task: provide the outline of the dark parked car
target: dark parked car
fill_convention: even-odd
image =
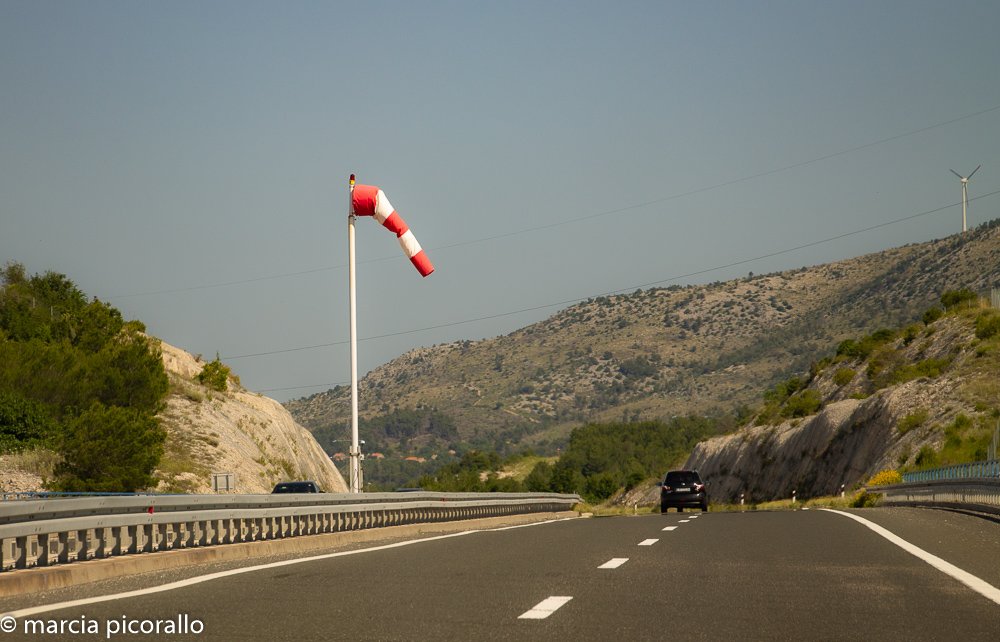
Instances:
[[[322,492],[317,483],[313,481],[294,481],[290,482],[282,482],[277,484],[272,491],[272,494],[291,493],[318,493]]]
[[[703,512],[708,511],[709,498],[706,485],[702,480],[697,471],[689,470],[669,471],[661,483],[661,513],[666,513],[669,508],[675,508],[681,513],[685,507],[695,508],[700,507]]]

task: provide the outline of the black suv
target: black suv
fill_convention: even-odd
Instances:
[[[678,512],[682,512],[685,507],[700,507],[703,512],[707,512],[709,500],[706,486],[697,471],[689,470],[669,471],[660,484],[661,488],[661,513],[666,513],[670,507],[676,508]]]
[[[318,493],[322,492],[316,482],[312,481],[294,481],[290,482],[282,482],[277,484],[272,491],[272,494],[297,493]]]

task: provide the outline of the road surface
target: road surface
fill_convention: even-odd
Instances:
[[[28,639],[203,640],[819,640],[998,640],[1000,629],[1000,523],[944,511],[909,509],[851,511],[925,554],[967,573],[982,585],[975,589],[843,513],[816,510],[780,512],[692,513],[567,520],[507,529],[469,532],[330,553],[324,557],[252,570],[232,569],[213,579],[186,578],[182,587],[28,614],[16,613],[14,632],[0,635],[0,640]],[[69,599],[92,597],[97,588],[80,587],[0,605],[6,611],[63,603]],[[120,590],[164,585],[171,577],[139,577],[120,582]]]

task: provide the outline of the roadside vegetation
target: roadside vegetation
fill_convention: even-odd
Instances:
[[[124,320],[118,310],[95,298],[90,301],[66,276],[52,272],[29,276],[21,264],[8,263],[0,273],[0,453],[38,453],[28,459],[47,462],[43,471],[52,471],[45,484],[52,490],[75,491],[136,491],[153,485],[152,473],[161,456],[166,435],[156,417],[169,387],[157,343],[146,336],[141,322]]]
[[[438,465],[434,470],[404,483],[393,479],[388,486],[420,487],[426,490],[445,492],[547,492],[576,493],[593,503],[604,502],[624,489],[628,490],[659,476],[667,469],[681,464],[698,441],[719,433],[732,425],[732,419],[693,417],[674,417],[666,422],[657,421],[630,423],[589,424],[574,429],[564,452],[558,457],[538,456],[529,450],[504,458],[495,452],[471,450],[452,461]],[[384,466],[385,461],[369,466],[370,460],[366,464],[366,476]],[[379,485],[379,490],[391,490],[385,485]]]

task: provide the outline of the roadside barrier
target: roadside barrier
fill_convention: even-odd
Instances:
[[[1000,479],[980,478],[978,479],[950,479],[899,484],[890,486],[874,487],[867,489],[873,492],[882,493],[884,497],[883,504],[894,505],[951,508],[981,512],[1000,514]]]
[[[308,535],[412,524],[570,510],[581,498],[577,495],[546,493],[449,493],[411,492],[403,493],[268,495],[143,495],[13,501],[0,504],[0,573],[79,561],[178,549],[280,539]]]
[[[904,483],[924,482],[931,481],[965,479],[996,478],[1000,479],[1000,460],[991,460],[960,464],[921,471],[907,472],[902,475]]]

